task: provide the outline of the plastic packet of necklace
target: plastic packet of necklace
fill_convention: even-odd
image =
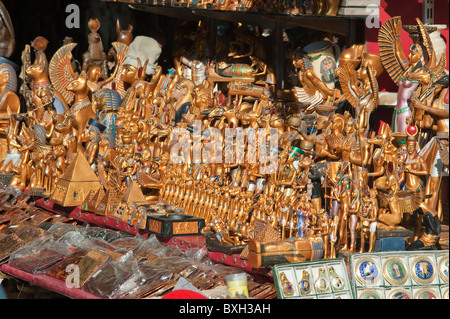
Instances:
[[[24,224],[20,225],[15,232],[16,235],[26,243],[31,242],[39,238],[49,234],[48,232],[43,229],[42,228],[33,226],[29,224]]]
[[[164,267],[172,271],[175,277],[183,276],[187,278],[191,274],[199,267],[195,265],[188,259],[176,256],[168,256],[166,257],[161,257],[155,260],[150,263],[151,265],[160,267]]]
[[[80,231],[76,230],[72,231],[69,231],[63,234],[58,240],[58,242],[67,246],[73,246],[81,249],[85,251],[88,251],[92,249],[94,245],[93,244],[90,238],[87,237],[83,235]]]
[[[203,246],[203,247],[190,248],[185,251],[184,253],[186,258],[193,261],[197,262],[201,262],[206,255],[207,253],[207,248]]]
[[[158,257],[162,257],[177,256],[181,257],[184,255],[182,251],[176,247],[164,245],[159,242],[155,235],[151,235],[147,240],[142,241],[140,246],[135,249],[134,252],[135,256],[139,259],[147,259],[149,262]]]
[[[131,251],[116,260],[110,262],[92,275],[92,276],[85,284],[83,288],[87,291],[101,297],[112,299],[120,298],[130,293],[139,287],[143,282],[143,277],[138,265],[138,264]]]
[[[154,282],[158,280],[166,281],[170,280],[174,276],[173,271],[170,270],[164,267],[154,266],[152,265],[147,262],[141,262],[139,263],[138,264],[139,268],[142,274],[143,281],[147,284]]]
[[[18,196],[20,196],[21,192],[13,187],[8,186],[5,188],[1,188],[0,191],[0,198],[1,202],[7,202],[13,204],[15,203]]]
[[[116,231],[104,228],[88,226],[83,228],[79,231],[81,232],[86,236],[92,238],[99,238],[104,240],[108,242],[112,242],[115,240],[122,238],[122,236],[119,231]]]
[[[10,255],[9,264],[12,267],[31,273],[39,273],[45,271],[45,269],[55,264],[70,254],[66,246],[58,243],[54,241],[52,235],[41,237],[21,247]]]
[[[63,236],[66,233],[70,231],[74,231],[77,230],[77,226],[70,224],[63,223],[59,222],[57,222],[54,224],[49,228],[46,230],[54,236],[55,240],[57,240]]]
[[[124,236],[110,242],[113,246],[117,247],[118,250],[124,253],[129,251],[133,251],[137,249],[144,243],[146,239],[143,237],[139,235],[131,236],[132,235],[128,236]]]

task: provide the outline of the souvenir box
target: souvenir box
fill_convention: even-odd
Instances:
[[[290,262],[292,263],[319,260],[323,258],[323,240],[320,238],[301,238],[284,240],[265,243],[261,243],[251,238],[248,244],[249,251],[248,260],[253,268],[271,267],[275,265]]]
[[[346,265],[344,259],[340,258],[331,260],[322,260],[307,262],[288,264],[280,264],[273,267],[272,270],[278,299],[354,299],[354,294]]]
[[[353,288],[357,299],[365,299],[369,298],[382,299],[441,299],[445,294],[443,287],[448,286],[449,256],[448,251],[423,251],[393,252],[354,254],[350,256],[350,268]]]
[[[151,233],[165,237],[179,236],[194,235],[201,235],[201,229],[205,227],[205,220],[202,218],[198,218],[190,215],[176,214],[158,215],[148,215],[145,230],[150,233]]]

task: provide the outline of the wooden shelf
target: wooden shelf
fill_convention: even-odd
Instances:
[[[299,15],[276,14],[241,11],[228,11],[197,8],[194,6],[189,7],[147,4],[140,1],[118,0],[101,0],[107,2],[115,2],[129,5],[132,9],[175,18],[195,21],[200,19],[207,18],[237,23],[243,23],[271,29],[278,27],[283,30],[297,27],[301,27],[326,32],[330,32],[339,35],[348,37],[354,34],[355,21],[362,21],[366,17],[358,16],[351,16]]]

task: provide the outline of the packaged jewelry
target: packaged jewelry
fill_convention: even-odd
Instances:
[[[340,273],[341,270],[339,266],[335,267],[336,266],[329,266],[328,268],[331,286],[331,287],[335,292],[344,290],[346,288],[346,284],[345,281]]]

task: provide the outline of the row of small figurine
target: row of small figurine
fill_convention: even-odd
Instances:
[[[340,4],[340,0],[297,0],[293,1],[283,0],[270,1],[264,0],[184,0],[148,0],[147,4],[178,7],[198,8],[202,9],[226,11],[245,11],[262,13],[283,14],[297,15],[302,14],[327,15],[332,16],[336,15]]]

